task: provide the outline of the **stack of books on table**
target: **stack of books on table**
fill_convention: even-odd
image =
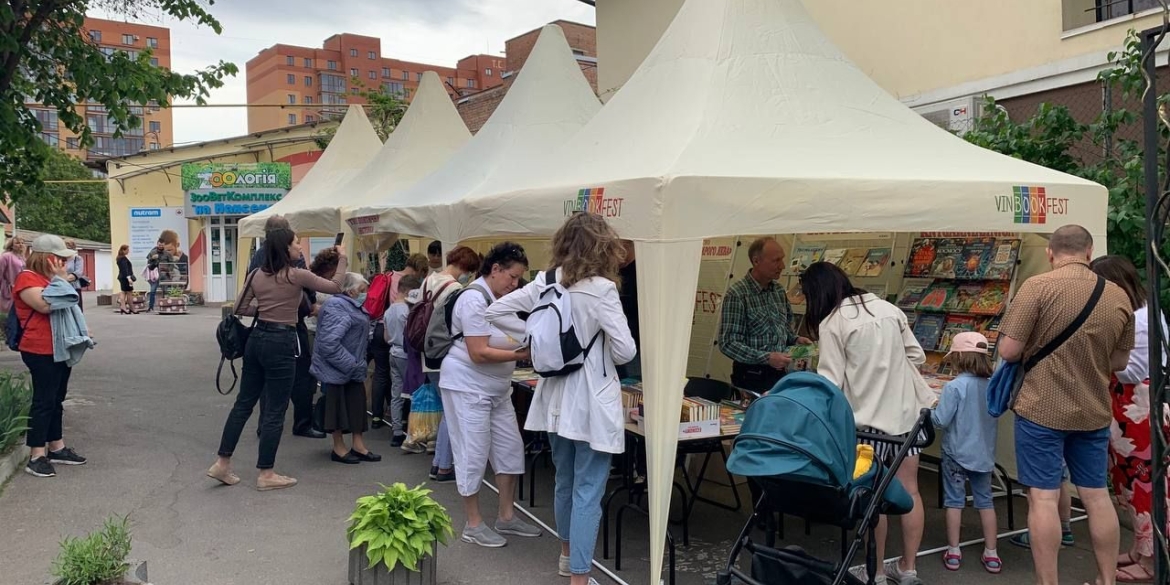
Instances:
[[[720,404],[720,433],[725,436],[734,435],[738,435],[741,429],[746,411],[740,404],[734,401],[726,400]]]
[[[685,397],[683,401],[681,417],[680,422],[698,422],[715,420],[719,420],[720,410],[720,404],[700,398]]]

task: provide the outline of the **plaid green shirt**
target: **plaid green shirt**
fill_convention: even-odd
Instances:
[[[774,281],[764,288],[749,275],[730,287],[723,301],[719,339],[721,352],[736,362],[746,364],[762,364],[767,362],[768,353],[781,352],[796,342],[796,336],[790,327],[792,310],[783,288]]]

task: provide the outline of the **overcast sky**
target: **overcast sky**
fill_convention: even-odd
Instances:
[[[172,68],[185,74],[222,60],[237,64],[241,72],[212,94],[209,103],[245,104],[245,63],[261,50],[276,43],[318,47],[332,34],[345,32],[380,37],[385,57],[453,67],[458,59],[471,54],[502,54],[506,40],[559,18],[594,25],[594,9],[576,0],[287,0],[262,2],[256,0],[219,0],[210,9],[223,25],[223,34],[218,36],[209,29],[144,14],[139,21],[171,28]],[[247,132],[245,108],[176,108],[173,113],[175,144],[241,135]]]

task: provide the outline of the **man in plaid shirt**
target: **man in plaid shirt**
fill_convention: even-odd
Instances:
[[[784,289],[776,281],[784,268],[785,252],[774,238],[760,238],[750,244],[748,253],[752,268],[746,277],[732,285],[723,301],[721,326],[719,338],[721,351],[734,361],[732,383],[737,387],[761,393],[768,391],[783,377],[792,360],[786,352],[787,348],[795,344],[809,344],[809,340],[797,336],[790,326],[792,311]]]

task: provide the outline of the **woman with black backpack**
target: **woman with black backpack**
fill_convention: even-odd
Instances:
[[[302,249],[292,229],[281,228],[266,232],[263,265],[249,274],[234,309],[235,315],[255,315],[257,320],[247,340],[239,394],[225,424],[217,460],[207,472],[208,476],[226,485],[236,485],[241,479],[231,470],[231,459],[241,434],[257,403],[263,398],[265,406],[261,414],[261,431],[259,448],[257,490],[264,491],[293,487],[297,479],[276,474],[273,469],[296,371],[298,356],[310,349],[302,346],[297,332],[298,312],[302,302],[303,289],[329,294],[341,294],[347,266],[346,250],[340,245],[335,247],[339,257],[337,270],[331,282],[305,269],[293,267],[294,262],[302,257]]]

